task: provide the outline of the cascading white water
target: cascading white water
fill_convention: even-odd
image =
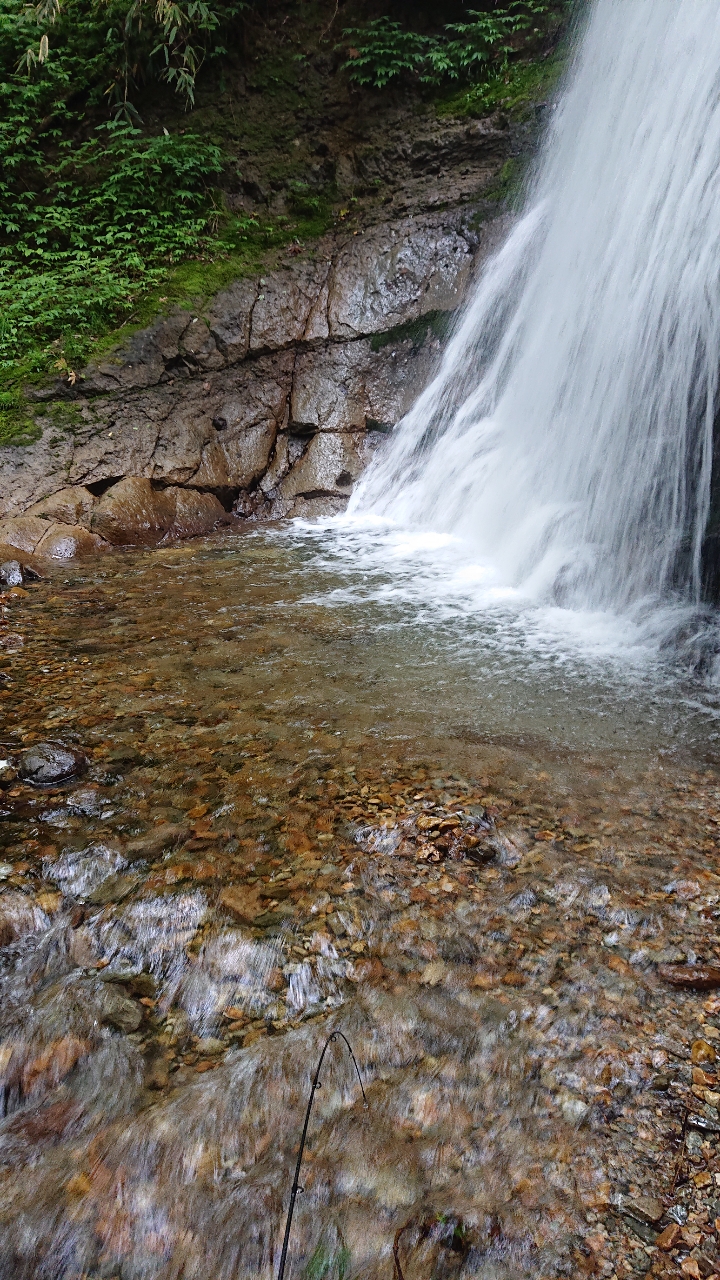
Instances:
[[[485,270],[434,382],[421,396],[354,496],[350,512],[380,514],[396,522],[456,533],[496,570],[500,580],[537,597],[575,606],[619,610],[678,591],[689,602],[699,596],[701,543],[708,518],[712,445],[720,360],[720,36],[716,0],[594,0],[567,89],[555,113],[526,214]]]

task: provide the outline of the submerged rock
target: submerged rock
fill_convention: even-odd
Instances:
[[[0,581],[4,585],[10,587],[22,585],[23,579],[21,567],[17,560],[10,560],[0,564]]]
[[[86,758],[79,750],[64,746],[58,743],[47,742],[36,744],[24,751],[20,757],[19,772],[23,780],[37,786],[46,786],[68,780],[83,773],[87,766]]]
[[[121,987],[108,981],[98,988],[101,1002],[101,1018],[102,1022],[126,1034],[137,1031],[142,1020],[142,1009],[140,1005],[128,996]]]
[[[70,558],[78,554],[94,553],[107,545],[103,540],[80,525],[55,522],[32,515],[6,519],[0,523],[0,537],[4,543],[15,550],[60,559]],[[33,564],[34,576],[42,576]]]

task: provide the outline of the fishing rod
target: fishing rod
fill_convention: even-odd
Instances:
[[[362,1093],[365,1109],[368,1104],[358,1065],[351,1046],[346,1036],[340,1031],[333,1031],[328,1037],[322,1050],[313,1080],[304,1123],[291,1193],[278,1275],[278,1280],[283,1280],[285,1271],[292,1222],[297,1195],[304,1190],[299,1184],[299,1177],[311,1112],[316,1091],[321,1085],[319,1078],[325,1055],[331,1043],[340,1038],[345,1043],[355,1068]]]

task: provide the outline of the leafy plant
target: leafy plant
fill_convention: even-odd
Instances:
[[[126,311],[139,290],[159,281],[167,264],[197,249],[207,229],[212,203],[209,181],[221,170],[220,149],[193,135],[144,137],[137,128],[122,122],[107,124],[79,148],[64,144],[42,192],[4,183],[0,229],[0,360],[10,360],[38,342],[48,342],[60,335],[73,332],[76,339],[97,329]]]
[[[23,411],[17,400],[17,369],[28,375],[53,367],[71,381],[87,350],[89,339],[130,314],[138,299],[167,276],[174,263],[209,250],[224,251],[216,233],[220,212],[213,190],[224,161],[216,144],[189,132],[144,132],[132,96],[144,82],[160,78],[189,102],[202,59],[223,52],[220,38],[248,0],[43,0],[34,8],[18,0],[0,0],[0,377],[13,402],[0,403],[3,421],[18,420]],[[231,222],[235,242],[242,238],[252,220],[238,218]]]
[[[429,47],[436,43],[435,38],[404,30],[399,23],[385,16],[372,20],[365,28],[346,28],[343,34],[354,42],[349,52],[349,59],[344,65],[353,81],[359,85],[370,85],[376,88],[384,88],[390,81],[399,77],[405,72],[416,73],[422,69],[428,56]]]
[[[47,85],[70,69],[73,88],[97,87],[121,115],[137,115],[130,94],[142,83],[154,78],[165,80],[191,103],[194,99],[195,78],[207,57],[227,53],[222,41],[237,17],[251,6],[249,0],[159,0],[41,0],[33,7],[16,0],[3,0],[0,9],[0,42],[20,46],[15,68]],[[74,62],[81,51],[89,61],[85,73]]]
[[[399,23],[387,17],[375,19],[363,28],[346,28],[343,35],[352,40],[348,59],[344,65],[354,83],[380,88],[408,73],[424,84],[438,84],[445,80],[477,79],[491,72],[505,71],[511,56],[516,53],[524,33],[537,30],[537,23],[547,18],[551,5],[543,0],[512,0],[507,6],[497,7],[491,12],[469,11],[470,22],[447,24],[442,35],[423,35],[403,29]]]

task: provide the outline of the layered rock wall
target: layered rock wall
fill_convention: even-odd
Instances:
[[[329,236],[318,242],[314,251],[260,277],[237,280],[196,312],[175,310],[85,371],[75,387],[60,383],[36,393],[44,435],[34,446],[4,450],[0,463],[0,539],[28,551],[73,554],[107,544],[142,543],[207,531],[229,514],[273,517],[340,510],[373,450],[406,411],[437,368],[441,336],[464,297],[476,263],[497,239],[497,223],[474,225],[470,210],[457,209],[386,222],[351,236]]]

